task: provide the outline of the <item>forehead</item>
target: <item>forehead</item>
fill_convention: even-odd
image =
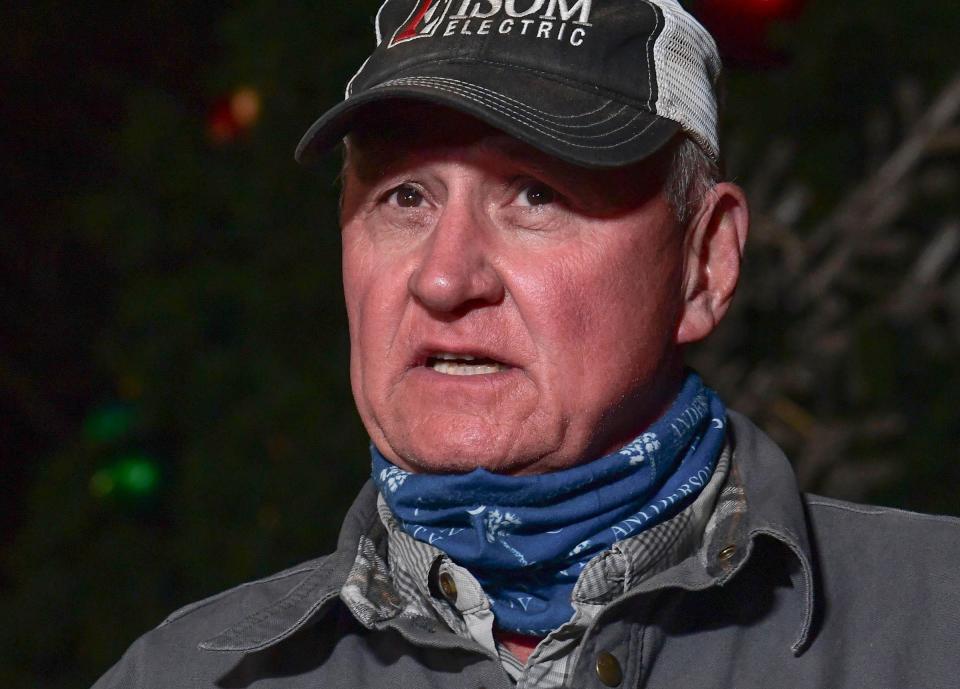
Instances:
[[[587,195],[601,195],[620,204],[630,201],[639,202],[661,189],[668,169],[672,146],[668,146],[644,161],[620,168],[587,168],[566,162],[539,150],[469,115],[435,105],[410,101],[393,101],[367,112],[346,140],[346,180],[354,177],[359,181],[373,180],[398,169],[412,167],[432,161],[453,159],[469,161],[495,172],[499,170],[505,174],[525,173],[564,188]]]

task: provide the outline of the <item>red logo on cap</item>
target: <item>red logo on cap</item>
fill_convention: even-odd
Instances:
[[[452,0],[420,0],[407,19],[395,33],[388,46],[392,47],[400,43],[418,38],[432,36],[448,12]]]

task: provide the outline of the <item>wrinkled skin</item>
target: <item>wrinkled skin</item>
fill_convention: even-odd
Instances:
[[[344,287],[350,327],[352,387],[361,417],[374,443],[396,465],[417,472],[467,471],[479,466],[502,473],[536,473],[571,466],[616,449],[644,429],[672,400],[683,377],[682,344],[705,337],[718,321],[735,286],[746,225],[745,205],[736,187],[710,194],[687,228],[680,228],[662,190],[665,154],[620,170],[589,170],[554,159],[469,117],[432,106],[409,106],[392,112],[389,122],[373,123],[353,137],[344,179],[342,218]],[[442,352],[494,360],[497,372],[466,376],[442,374],[430,366]]]

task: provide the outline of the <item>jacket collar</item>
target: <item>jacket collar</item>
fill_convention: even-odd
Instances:
[[[691,557],[679,565],[655,576],[637,587],[636,593],[667,587],[699,590],[728,582],[749,561],[756,538],[763,536],[772,538],[784,545],[792,556],[791,580],[801,599],[802,609],[797,635],[791,647],[795,654],[801,653],[809,637],[814,612],[814,581],[811,552],[804,511],[794,475],[787,459],[773,441],[744,416],[730,411],[730,430],[735,450],[730,475],[708,527],[700,557]],[[336,552],[320,560],[313,570],[280,599],[240,620],[220,634],[200,644],[201,649],[211,651],[252,652],[265,649],[287,638],[333,606],[356,558],[361,537],[366,536],[381,548],[386,541],[386,534],[377,514],[375,485],[368,480],[348,512],[341,529]]]
[[[791,555],[789,570],[792,584],[799,595],[802,607],[796,638],[790,649],[799,656],[808,642],[815,610],[815,577],[806,516],[800,492],[790,463],[778,446],[748,419],[737,412],[728,411],[730,433],[735,448],[729,484],[740,507],[732,510],[726,516],[723,504],[715,510],[716,528],[711,535],[706,554],[707,570],[717,576],[716,583],[722,584],[734,576],[748,561],[758,537],[769,537],[783,544]]]

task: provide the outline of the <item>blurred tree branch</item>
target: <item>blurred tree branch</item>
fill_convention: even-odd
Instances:
[[[915,88],[904,82],[899,90],[901,118],[912,122],[897,144],[868,174],[814,221],[807,217],[815,195],[810,185],[790,174],[796,146],[789,142],[774,142],[745,181],[753,212],[752,247],[745,266],[744,287],[718,336],[694,354],[694,361],[737,408],[766,426],[786,447],[797,468],[800,481],[807,488],[860,500],[897,473],[895,458],[879,452],[865,464],[853,447],[878,447],[904,437],[909,426],[903,408],[872,398],[858,387],[858,333],[887,325],[917,327],[916,345],[931,351],[954,339],[959,328],[934,317],[940,308],[960,316],[960,279],[954,266],[960,249],[960,221],[956,215],[944,215],[917,228],[914,210],[932,194],[922,185],[923,175],[939,171],[947,182],[931,195],[945,199],[943,213],[955,212],[955,181],[948,164],[955,161],[960,102],[960,73],[955,74],[923,111]],[[758,357],[751,341],[767,335],[783,345],[770,355]]]

